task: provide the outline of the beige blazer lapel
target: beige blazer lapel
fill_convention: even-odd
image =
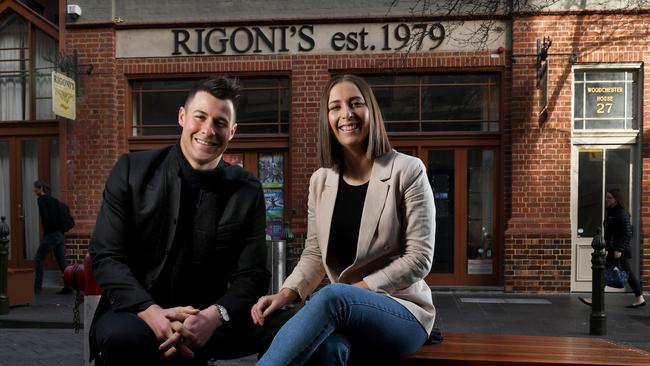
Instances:
[[[318,240],[324,262],[328,258],[327,254],[332,218],[338,190],[339,174],[337,168],[331,168],[328,173],[320,200],[320,205],[317,216]]]
[[[357,264],[360,258],[365,258],[374,243],[371,242],[374,235],[377,230],[377,226],[385,205],[390,186],[386,181],[390,179],[392,172],[394,151],[392,151],[376,160],[373,165],[370,179],[363,210],[357,247],[357,252],[354,264]]]

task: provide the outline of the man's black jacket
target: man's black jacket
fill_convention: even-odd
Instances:
[[[179,146],[175,145],[164,149],[123,155],[112,169],[105,186],[103,201],[91,240],[89,250],[93,260],[93,272],[103,290],[103,295],[115,311],[138,311],[145,304],[155,302],[150,291],[168,258],[175,235],[180,203],[181,178],[177,157]],[[217,191],[219,196],[215,209],[216,238],[209,238],[201,243],[204,256],[192,259],[197,270],[195,280],[206,293],[213,297],[213,302],[226,307],[233,322],[250,316],[250,308],[268,289],[269,273],[266,267],[265,230],[265,206],[262,188],[258,180],[238,166],[230,166],[222,161],[217,169],[222,169],[222,178]],[[102,308],[107,302],[101,301],[95,317],[103,312]]]
[[[59,201],[55,198],[47,194],[43,194],[37,198],[37,202],[39,210],[39,213],[44,230],[44,234],[48,234],[54,232],[61,231],[60,226],[61,228],[60,218]]]

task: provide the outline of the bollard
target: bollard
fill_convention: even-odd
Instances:
[[[271,284],[269,289],[269,293],[274,294],[279,291],[285,279],[285,270],[286,248],[286,242],[283,240],[276,240],[268,241],[267,239],[267,268],[271,273]]]
[[[80,264],[69,265],[64,272],[64,280],[65,286],[76,290],[78,297],[80,290],[84,294],[83,298],[84,308],[84,366],[93,365],[95,362],[89,362],[89,351],[88,338],[93,317],[101,296],[102,291],[101,287],[97,284],[96,280],[92,272],[92,260],[89,254],[86,254],[82,265]]]
[[[605,263],[605,243],[601,233],[601,229],[599,227],[593,239],[591,245],[594,250],[592,254],[592,307],[590,316],[589,329],[590,335],[606,335],[606,319],[604,299],[605,277],[604,279]]]
[[[0,315],[8,314],[9,310],[8,283],[8,265],[9,243],[8,237],[10,232],[9,227],[5,221],[6,219],[3,215],[0,219],[0,291]]]

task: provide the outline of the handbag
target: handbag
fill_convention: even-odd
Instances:
[[[617,288],[625,288],[628,279],[629,273],[626,271],[622,270],[617,266],[613,266],[615,267],[605,269],[605,284],[610,287]]]

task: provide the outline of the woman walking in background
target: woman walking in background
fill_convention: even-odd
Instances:
[[[606,244],[607,255],[606,260],[606,268],[612,268],[618,265],[621,270],[628,272],[628,283],[634,293],[635,299],[634,303],[626,307],[631,308],[638,308],[646,305],[640,283],[634,274],[630,266],[629,261],[631,257],[630,243],[632,238],[632,226],[630,220],[630,215],[621,203],[620,189],[611,189],[606,192],[605,203],[606,208],[605,213],[606,215],[604,223],[604,237]],[[591,306],[592,300],[589,296],[589,298],[578,298],[584,303]]]

